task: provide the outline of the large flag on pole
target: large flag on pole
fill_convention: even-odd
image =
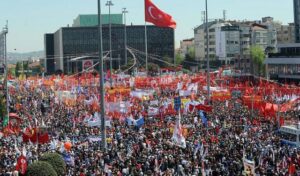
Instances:
[[[170,15],[166,13],[161,10],[155,5],[153,4],[151,0],[145,0],[145,21],[148,22],[152,23],[156,26],[161,27],[165,27],[176,28],[176,23]]]
[[[181,118],[180,111],[178,117],[178,118],[176,122],[176,125],[174,129],[172,139],[173,143],[179,147],[184,148],[186,148],[186,143],[185,139],[183,135],[183,132],[181,124]]]

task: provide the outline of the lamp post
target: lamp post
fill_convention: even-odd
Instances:
[[[123,7],[122,12],[122,13],[124,17],[124,39],[125,51],[124,55],[125,59],[125,64],[126,66],[128,61],[127,60],[127,36],[126,21],[126,13],[128,13],[128,12],[125,7],[124,9]]]
[[[113,4],[111,0],[108,0],[106,4],[106,6],[110,7],[109,8],[109,44],[110,60],[110,85],[112,88],[112,49],[111,34],[111,6],[113,6]]]
[[[210,68],[209,53],[209,43],[208,39],[209,41],[208,33],[209,35],[208,30],[208,9],[207,0],[205,0],[206,12],[206,16],[205,14],[206,18],[206,49],[207,65],[207,94],[208,104],[210,104]]]
[[[101,0],[98,0],[98,44],[99,60],[100,70],[99,68],[100,80],[100,98],[101,116],[101,133],[102,145],[101,147],[103,151],[106,151],[106,134],[105,117],[104,98],[104,83],[103,64],[103,55],[102,36],[102,29],[101,10]]]
[[[8,22],[6,22],[6,24],[4,28],[3,29],[2,33],[1,32],[0,36],[2,35],[3,37],[3,50],[4,62],[3,66],[4,64],[5,82],[5,90],[6,102],[6,106],[7,118],[9,118],[9,98],[8,81],[8,68],[7,51],[7,40],[6,36],[8,33]]]

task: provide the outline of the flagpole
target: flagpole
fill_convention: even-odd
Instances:
[[[100,71],[99,69],[100,77],[100,99],[101,117],[101,133],[102,145],[102,149],[105,153],[107,145],[106,142],[106,132],[105,119],[104,96],[104,82],[103,63],[103,55],[102,36],[102,29],[101,10],[101,0],[98,0],[98,45],[99,59]]]
[[[148,49],[147,40],[148,42],[147,37],[147,23],[145,20],[145,51],[146,57],[145,55],[146,59],[145,57],[146,65],[146,73],[148,76]]]

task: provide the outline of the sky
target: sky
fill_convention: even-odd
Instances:
[[[61,27],[72,25],[74,19],[80,14],[97,14],[97,0],[0,0],[0,29],[5,26],[7,19],[8,21],[9,32],[7,40],[7,47],[9,52],[26,52],[44,50],[44,33],[53,33]],[[263,17],[268,16],[272,16],[277,21],[281,21],[284,25],[293,21],[293,0],[208,0],[208,19],[222,18],[223,14],[223,10],[227,10],[227,19],[234,20],[259,20]],[[205,0],[152,0],[159,8],[171,15],[177,23],[177,27],[175,33],[176,47],[178,47],[180,40],[193,37],[193,28],[201,24],[201,12],[205,10]],[[122,8],[126,7],[129,12],[127,15],[127,24],[134,24],[139,25],[144,24],[144,0],[112,0],[114,5],[111,9],[111,13],[121,13]],[[101,0],[102,8],[102,13],[108,13],[108,7],[105,6],[106,0]]]

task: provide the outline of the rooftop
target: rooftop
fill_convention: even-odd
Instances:
[[[274,58],[268,58],[263,62],[266,64],[285,64],[287,65],[300,64],[300,55],[299,57],[291,58],[286,57]]]
[[[96,14],[79,14],[75,20],[74,18],[73,25],[71,26],[76,27],[81,27],[94,26],[98,25],[98,15]],[[112,14],[110,15],[111,19],[111,24],[123,24],[123,15],[121,14]],[[102,14],[101,16],[102,20],[102,24],[109,24],[109,14]]]
[[[277,44],[277,48],[287,48],[300,47],[300,43],[288,43],[284,44]]]

